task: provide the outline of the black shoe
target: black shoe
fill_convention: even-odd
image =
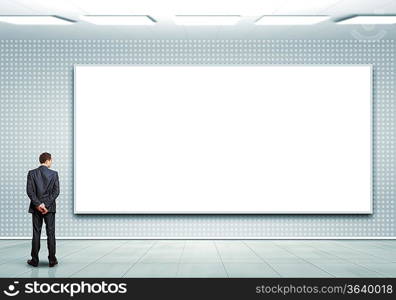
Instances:
[[[53,267],[58,264],[58,261],[57,260],[53,262],[49,262],[49,267]]]
[[[30,259],[30,260],[27,261],[28,264],[34,267],[37,267],[38,266],[38,262],[36,262]]]

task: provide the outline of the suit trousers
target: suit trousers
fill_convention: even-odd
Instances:
[[[44,215],[37,211],[34,211],[32,214],[33,231],[32,246],[31,254],[33,262],[38,262],[39,260],[40,241],[42,225],[44,219],[46,226],[47,243],[49,255],[48,256],[49,262],[53,262],[56,261],[55,253],[56,253],[55,227],[55,212],[49,212]]]

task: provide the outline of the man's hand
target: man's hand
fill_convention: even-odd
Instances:
[[[36,205],[36,209],[40,212],[43,212],[43,203],[37,206]]]
[[[48,210],[45,206],[43,202],[42,204],[41,204],[37,206],[36,205],[36,209],[43,214],[44,214],[48,213]]]

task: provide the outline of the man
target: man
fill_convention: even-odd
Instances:
[[[27,180],[26,192],[31,201],[29,209],[29,213],[32,213],[33,233],[31,254],[32,258],[26,262],[32,266],[37,267],[39,262],[40,239],[43,220],[44,219],[46,225],[47,243],[49,254],[49,267],[55,266],[58,262],[55,255],[55,249],[56,245],[55,238],[55,221],[56,203],[55,201],[59,194],[59,181],[58,172],[49,169],[52,164],[52,158],[50,153],[44,152],[38,157],[41,164],[38,168],[28,171]]]

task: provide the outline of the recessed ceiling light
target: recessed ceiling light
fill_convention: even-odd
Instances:
[[[396,24],[396,16],[386,15],[382,15],[384,16],[356,16],[341,20],[336,23],[338,24]]]
[[[295,15],[291,16],[283,15],[264,15],[254,23],[257,25],[310,25],[319,23],[328,19],[330,17],[328,16],[309,16]]]
[[[80,18],[86,21],[98,25],[154,25],[157,21],[147,15],[85,15]]]
[[[178,25],[233,25],[237,23],[240,19],[240,15],[176,15],[174,19],[174,22]]]
[[[0,21],[3,22],[21,25],[69,25],[75,23],[75,21],[60,17],[56,16],[50,16],[28,15],[1,15],[0,17]]]

